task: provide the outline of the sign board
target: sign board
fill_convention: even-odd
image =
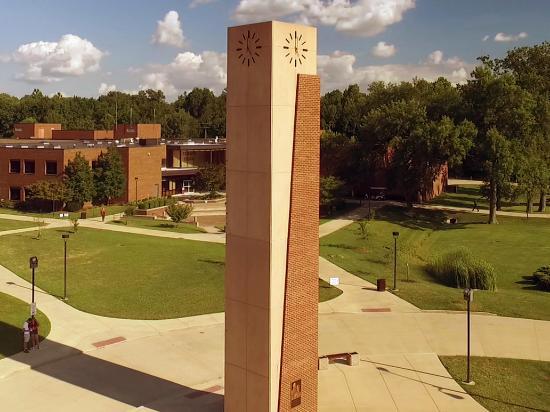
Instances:
[[[301,380],[298,380],[293,382],[292,381],[290,393],[291,404],[291,408],[295,408],[301,404],[301,399],[302,389]]]
[[[472,302],[473,300],[473,289],[467,288],[468,289],[464,289],[464,300],[467,301]]]
[[[34,301],[32,304],[31,302],[30,309],[30,316],[36,316],[36,304]]]
[[[340,284],[340,280],[339,277],[330,277],[329,282],[330,285],[333,286],[338,286]]]
[[[38,258],[35,256],[34,256],[29,259],[29,264],[31,269],[34,269],[38,267]]]

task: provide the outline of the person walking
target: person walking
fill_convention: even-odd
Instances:
[[[29,344],[31,335],[30,332],[30,318],[28,318],[23,324],[23,349],[25,353],[29,353]]]
[[[101,208],[100,214],[101,212],[102,222],[104,222],[105,221],[106,211],[105,207],[103,205]]]
[[[480,210],[477,203],[477,199],[474,199],[473,204],[472,213],[475,209],[476,210],[479,212]]]
[[[39,324],[37,320],[34,315],[31,318],[29,327],[31,336],[31,348],[34,349],[35,347],[40,350],[39,343]]]

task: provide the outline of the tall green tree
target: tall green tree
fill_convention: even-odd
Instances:
[[[93,172],[88,161],[84,157],[81,152],[77,152],[73,160],[70,160],[65,168],[65,182],[71,196],[70,200],[73,204],[73,208],[81,208],[84,202],[91,201],[95,195],[94,178]]]
[[[114,199],[121,197],[124,193],[126,182],[125,172],[121,156],[117,149],[113,147],[109,147],[107,152],[103,152],[99,155],[93,171],[93,175],[95,190],[95,200],[100,203],[109,204]]]

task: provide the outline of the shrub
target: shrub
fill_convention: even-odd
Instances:
[[[77,233],[79,225],[79,219],[75,217],[70,219],[73,226],[73,233]]]
[[[496,273],[494,267],[484,260],[474,256],[468,248],[461,248],[447,253],[434,259],[427,267],[428,272],[434,277],[449,285],[459,288],[470,288],[494,291],[496,290]]]
[[[72,200],[74,201],[68,201],[66,205],[66,207],[67,211],[72,212],[76,212],[83,208],[83,202]]]
[[[539,268],[533,273],[532,277],[539,289],[546,291],[550,291],[550,266],[544,266]]]
[[[13,208],[15,207],[15,203],[13,201],[5,199],[0,199],[0,208]]]
[[[172,220],[173,222],[177,224],[187,219],[191,213],[193,209],[192,204],[172,204],[168,206],[166,211],[168,215]]]
[[[136,208],[136,206],[134,205],[130,204],[126,206],[124,210],[124,214],[127,216],[134,216]]]

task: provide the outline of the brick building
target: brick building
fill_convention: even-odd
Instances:
[[[225,164],[225,159],[226,143],[225,139],[201,139],[197,142],[193,141],[166,141],[166,159],[163,165],[162,172],[162,191],[163,195],[171,195],[194,191],[196,178],[199,169],[207,166]]]
[[[53,131],[57,130],[61,130],[61,124],[30,123],[18,123],[14,125],[14,137],[17,139],[44,139],[51,140],[52,138]]]
[[[26,187],[38,181],[61,179],[66,165],[79,151],[92,165],[101,152],[105,152],[109,146],[116,147],[121,156],[126,174],[126,190],[120,201],[126,202],[156,196],[159,190],[161,182],[161,165],[165,155],[165,146],[159,144],[148,146],[138,143],[131,143],[117,144],[113,141],[91,143],[71,140],[47,141],[0,139],[0,199],[16,201],[24,201],[26,197]]]
[[[113,130],[62,130],[61,125],[47,124],[16,124],[14,128],[17,139],[0,139],[0,199],[16,201],[24,201],[26,197],[25,188],[40,180],[60,179],[68,162],[79,152],[92,164],[110,146],[116,147],[122,158],[126,175],[126,192],[119,201],[125,202],[162,195],[172,195],[185,192],[193,191],[196,176],[200,168],[214,164],[225,164],[225,139],[202,140],[198,142],[190,141],[165,141],[161,139],[161,124],[151,124],[119,125]],[[44,136],[40,140],[37,135]]]

